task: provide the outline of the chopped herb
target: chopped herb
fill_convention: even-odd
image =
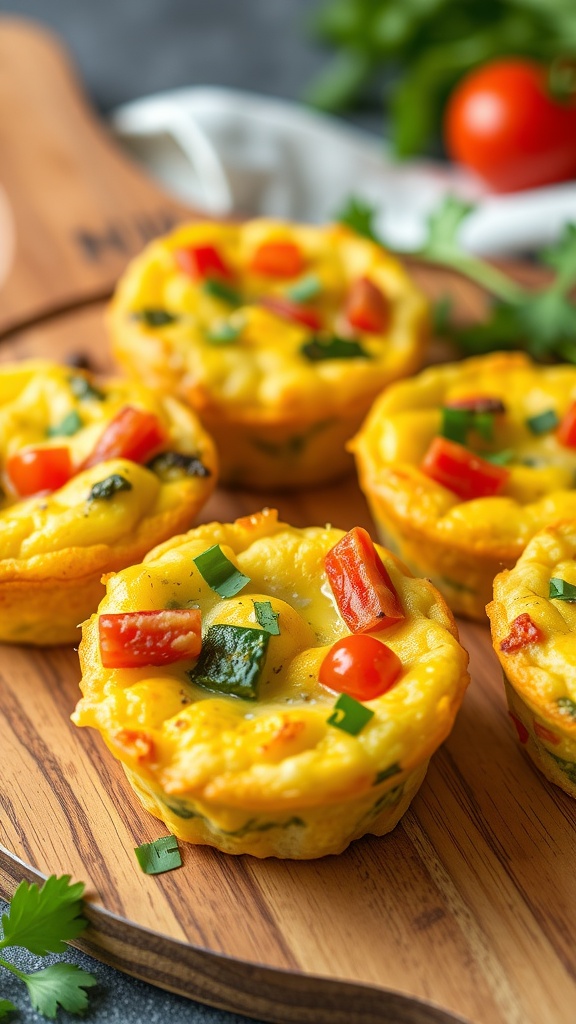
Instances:
[[[180,480],[183,476],[198,477],[211,477],[211,472],[202,462],[199,457],[173,451],[165,451],[158,454],[146,464],[147,468],[159,476],[162,481],[169,482]]]
[[[261,602],[253,601],[256,618],[263,629],[271,635],[280,635],[280,629],[278,623],[279,613],[273,611],[270,601]]]
[[[377,773],[374,780],[373,785],[376,786],[387,779],[397,774],[401,773],[402,769],[399,763],[395,762],[387,768]]]
[[[321,283],[317,275],[310,274],[300,280],[289,289],[286,294],[291,300],[297,303],[304,303],[313,298],[317,297],[321,290]]]
[[[559,424],[559,419],[554,409],[550,409],[542,413],[526,419],[526,424],[531,432],[536,435],[544,434],[553,431]]]
[[[83,424],[79,414],[73,409],[63,418],[59,424],[48,428],[47,433],[47,437],[68,436],[72,436],[80,430]]]
[[[207,333],[206,338],[211,344],[218,345],[224,345],[229,344],[237,340],[242,330],[242,324],[233,324],[228,322],[224,322],[210,329]]]
[[[576,720],[576,702],[566,696],[558,698],[556,702],[559,709],[562,714],[572,718]]]
[[[334,216],[337,222],[348,227],[359,235],[377,243],[381,245],[381,240],[378,236],[375,226],[377,211],[373,205],[357,196],[350,196],[341,210]]]
[[[375,713],[363,705],[347,694],[342,693],[334,705],[334,710],[327,720],[327,723],[336,727],[352,735],[357,735],[364,727]]]
[[[252,700],[258,698],[258,688],[266,656],[270,635],[266,630],[222,624],[217,624],[209,628],[203,640],[202,650],[196,666],[188,672],[189,679],[194,683],[209,690]]]
[[[356,341],[349,341],[335,336],[328,339],[315,338],[301,346],[301,354],[311,362],[321,361],[334,359],[371,358],[370,354]]]
[[[549,584],[549,598],[569,602],[576,602],[576,586],[565,581],[559,578],[551,578]]]
[[[109,500],[117,493],[123,491],[128,491],[132,489],[132,485],[129,481],[119,474],[112,474],[112,475],[94,484],[89,493],[87,501],[92,502],[98,500]]]
[[[482,453],[482,457],[487,461],[491,462],[492,464],[506,466],[514,459],[514,451],[511,449],[505,449],[498,452],[490,453]]]
[[[226,598],[234,596],[250,582],[250,578],[243,574],[224,554],[219,545],[214,545],[193,559],[196,566],[208,586],[222,597]]]
[[[103,401],[105,398],[105,394],[91,383],[86,377],[80,375],[76,375],[69,378],[70,387],[74,396],[81,401],[93,399],[91,400]]]
[[[162,837],[151,843],[146,843],[135,848],[135,853],[140,866],[144,873],[152,875],[163,873],[182,866],[182,861],[176,836],[170,835]]]
[[[441,435],[450,440],[465,445],[468,433],[472,430],[476,430],[484,440],[489,441],[493,438],[494,424],[494,415],[488,412],[478,412],[462,408],[447,406],[442,409],[442,418]]]
[[[213,278],[207,278],[203,283],[203,289],[205,293],[213,297],[221,300],[232,306],[238,306],[242,304],[242,300],[240,294],[234,289],[230,287],[220,280]]]
[[[178,317],[162,309],[143,309],[132,314],[132,318],[144,322],[147,326],[154,327],[159,327],[169,325],[177,321]]]

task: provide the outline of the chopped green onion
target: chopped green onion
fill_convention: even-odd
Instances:
[[[504,466],[508,465],[514,458],[514,451],[511,449],[505,449],[498,452],[490,453],[482,453],[481,457],[492,464]]]
[[[494,415],[490,413],[482,412],[473,414],[473,419],[472,426],[480,435],[485,441],[492,441],[494,430]]]
[[[352,735],[357,735],[364,727],[375,713],[363,705],[347,694],[342,693],[334,705],[334,710],[326,722]]]
[[[162,309],[143,309],[133,313],[132,317],[143,322],[148,326],[153,327],[159,327],[169,325],[177,321],[178,317]]]
[[[334,359],[371,358],[370,354],[356,341],[349,341],[336,336],[324,340],[317,338],[305,343],[301,348],[302,355],[311,362],[321,361]]]
[[[64,436],[72,436],[78,432],[83,426],[82,420],[76,410],[72,410],[65,416],[59,424],[48,428],[47,432],[47,436],[51,437]]]
[[[242,304],[241,298],[238,292],[221,281],[214,278],[207,278],[203,284],[203,289],[206,294],[225,302],[233,306],[238,306]]]
[[[317,296],[321,290],[321,283],[318,277],[314,274],[310,274],[303,278],[286,291],[287,296],[293,301],[297,303],[304,303]]]
[[[227,598],[234,596],[250,582],[250,578],[244,575],[224,554],[219,545],[214,545],[193,559],[195,564],[208,586],[222,597]]]
[[[76,375],[69,378],[70,387],[74,397],[82,401],[90,399],[101,401],[105,399],[105,394],[91,383],[86,377],[80,375]]]
[[[98,500],[110,500],[117,492],[132,490],[132,485],[129,481],[119,474],[112,474],[112,475],[94,484],[89,493],[87,501],[92,502]]]
[[[468,432],[475,429],[485,441],[492,440],[494,429],[494,414],[483,412],[476,412],[469,410],[447,406],[441,409],[442,415],[441,436],[465,446]]]
[[[187,673],[191,682],[215,692],[227,694],[250,700],[257,699],[260,680],[266,657],[270,634],[266,630],[222,624],[216,624],[208,629],[203,641],[201,654],[195,667]]]
[[[174,451],[165,451],[158,454],[146,464],[147,468],[159,476],[163,482],[171,482],[179,480],[185,476],[194,477],[208,477],[212,475],[210,471],[197,456],[193,456]]]
[[[565,696],[557,699],[556,703],[562,714],[572,718],[576,719],[576,702],[570,698]]]
[[[559,578],[551,578],[549,584],[549,598],[569,602],[576,602],[576,586],[565,581]]]
[[[544,434],[553,431],[559,424],[559,419],[554,409],[550,409],[537,415],[526,419],[526,424],[531,432],[536,435]]]
[[[237,340],[242,330],[242,325],[225,322],[210,329],[207,333],[206,338],[211,344],[218,345],[224,345],[229,344]]]
[[[261,602],[253,601],[256,619],[263,629],[271,635],[280,635],[280,629],[278,623],[279,613],[274,612],[270,601]]]
[[[160,874],[182,866],[182,861],[176,837],[171,834],[160,838],[153,842],[142,844],[135,848],[136,857],[143,872],[150,875]]]
[[[395,762],[387,768],[377,773],[374,780],[373,785],[376,786],[387,779],[402,772],[399,762]]]

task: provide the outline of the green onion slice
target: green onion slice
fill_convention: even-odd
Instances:
[[[212,691],[251,700],[257,699],[259,685],[266,657],[270,634],[266,630],[222,624],[217,624],[209,628],[203,639],[202,651],[195,667],[187,673],[191,682]]]
[[[358,358],[371,359],[370,355],[358,341],[348,341],[337,336],[326,339],[315,338],[301,346],[301,354],[311,362],[315,362],[333,359],[347,359]]]
[[[91,399],[101,401],[105,399],[105,394],[91,383],[86,377],[79,375],[75,375],[69,378],[70,387],[74,397],[82,401]]]
[[[558,698],[557,699],[556,703],[562,714],[572,718],[576,720],[576,702],[566,696]]]
[[[183,453],[169,450],[160,453],[146,464],[147,468],[156,474],[163,482],[171,482],[181,479],[186,476],[193,477],[211,477],[211,472],[202,462],[198,456],[187,455]]]
[[[167,326],[177,321],[178,317],[162,309],[143,309],[133,313],[132,317],[143,322],[148,326],[155,327]]]
[[[243,574],[224,554],[219,545],[214,545],[193,559],[195,564],[208,586],[223,598],[233,597],[250,582],[250,578]]]
[[[270,601],[261,602],[253,601],[256,619],[263,629],[271,635],[280,635],[280,629],[278,623],[279,613],[273,611]]]
[[[488,453],[482,453],[481,457],[492,464],[504,466],[508,465],[514,458],[515,452],[511,449],[505,449],[498,452]]]
[[[234,289],[230,287],[223,282],[215,278],[207,278],[203,284],[203,289],[205,293],[213,297],[221,300],[232,306],[238,306],[242,304],[242,300],[240,294]]]
[[[544,434],[553,431],[559,424],[559,419],[554,409],[550,409],[537,415],[526,419],[526,424],[531,432],[536,435]]]
[[[374,712],[347,694],[342,693],[334,705],[334,710],[327,720],[327,723],[352,735],[357,735],[364,727],[373,716]]]
[[[487,412],[476,412],[465,409],[454,408],[448,406],[441,409],[442,415],[441,436],[465,446],[468,432],[475,429],[485,441],[492,441],[494,430],[494,414]]]
[[[214,345],[224,345],[232,343],[237,340],[242,330],[242,325],[238,324],[233,324],[229,322],[224,322],[214,326],[207,332],[206,337],[209,342]]]
[[[559,578],[551,578],[549,584],[549,598],[569,602],[576,602],[576,586],[565,581]]]
[[[160,874],[182,866],[182,861],[176,837],[168,834],[150,843],[144,843],[134,849],[139,864],[143,872],[150,875]]]
[[[82,420],[76,410],[72,410],[65,416],[59,424],[49,427],[47,431],[47,436],[51,437],[64,436],[72,436],[78,432],[83,426]]]
[[[297,303],[304,303],[316,297],[321,291],[321,283],[318,277],[314,273],[306,276],[289,288],[286,293],[291,300]]]
[[[119,474],[112,474],[112,475],[94,484],[89,493],[87,501],[92,502],[98,500],[110,500],[117,492],[132,490],[132,484],[125,478]]]

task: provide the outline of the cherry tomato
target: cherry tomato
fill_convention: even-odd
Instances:
[[[261,243],[255,251],[250,262],[250,269],[255,273],[265,276],[285,278],[297,276],[304,270],[304,260],[300,249],[295,243],[288,241],[269,241]]]
[[[390,309],[388,301],[380,289],[368,278],[360,278],[352,285],[346,303],[345,316],[349,323],[360,331],[368,333],[380,333],[385,330],[388,325],[390,317]]]
[[[335,643],[322,661],[319,671],[319,679],[322,684],[333,690],[347,694],[360,701],[371,700],[388,691],[396,681],[402,669],[402,663],[395,653],[386,645],[374,637],[359,634],[348,636]]]
[[[558,441],[563,445],[570,448],[576,448],[576,402],[572,402],[559,427],[557,433]]]
[[[322,323],[317,311],[308,306],[297,303],[287,297],[281,296],[266,296],[260,300],[260,304],[280,317],[287,320],[302,324],[308,327],[312,330],[320,330]]]
[[[183,249],[176,250],[175,257],[180,269],[194,279],[219,278],[232,279],[233,275],[231,271],[216,248],[210,245],[203,246],[193,246]]]
[[[197,609],[172,609],[156,611],[152,610],[120,613],[102,613],[98,619],[100,652],[103,666],[107,668],[126,668],[168,664],[176,661],[197,658],[201,649],[201,612]]]
[[[115,458],[122,458],[141,463],[166,441],[166,434],[158,419],[153,413],[126,405],[106,427],[93,452],[84,463],[84,468]]]
[[[405,617],[397,594],[387,571],[379,556],[369,535],[366,530],[356,527],[347,533],[326,555],[324,561],[325,569],[341,615],[349,629],[354,633],[365,633],[391,627]]]
[[[23,498],[42,491],[54,491],[60,488],[70,479],[73,474],[70,452],[67,447],[47,447],[43,448],[25,448],[15,453],[8,458],[6,467],[9,478],[17,493]]]
[[[548,87],[549,73],[546,68],[532,61],[519,58],[509,58],[491,62],[470,72],[456,87],[447,105],[444,124],[446,147],[451,157],[474,171],[495,191],[503,192],[521,190],[570,179],[576,176],[576,91],[562,102],[552,96]]]
[[[465,501],[497,495],[502,489],[510,474],[506,468],[493,464],[470,451],[462,445],[441,437],[436,437],[432,442],[423,460],[421,467],[424,473]]]

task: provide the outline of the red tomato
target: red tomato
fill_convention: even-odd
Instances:
[[[254,253],[250,262],[250,268],[254,273],[266,276],[286,278],[296,276],[304,270],[304,260],[300,249],[295,243],[287,241],[270,241],[261,243]]]
[[[126,405],[106,427],[93,452],[84,463],[83,469],[114,458],[122,458],[141,463],[166,441],[166,434],[158,419],[153,413]]]
[[[491,62],[471,72],[456,87],[447,105],[444,123],[445,143],[451,157],[475,171],[493,190],[503,192],[530,188],[573,178],[576,174],[576,90],[564,103],[553,98],[548,89],[548,70],[535,62],[519,58],[510,58]]]
[[[201,612],[197,609],[158,610],[100,614],[98,622],[100,651],[103,666],[107,668],[126,668],[168,664],[176,661],[197,658],[201,649]]]
[[[373,637],[364,635],[352,635],[342,639],[334,644],[320,665],[319,674],[320,682],[331,689],[347,694],[360,701],[371,700],[388,691],[394,684],[402,670],[402,663],[395,653],[385,644]]]
[[[347,533],[326,555],[324,561],[326,572],[340,612],[348,628],[354,633],[366,633],[390,627],[405,618],[397,593],[387,571],[381,560],[367,531],[357,526]]]
[[[513,652],[521,649],[530,644],[539,642],[543,639],[543,635],[539,627],[533,622],[528,613],[523,613],[510,623],[510,634],[502,640],[500,644],[500,649],[505,652]]]
[[[47,447],[43,448],[25,448],[10,456],[7,461],[7,472],[11,482],[18,494],[23,497],[29,496],[42,491],[54,491],[61,487],[70,479],[73,474],[70,452],[67,447]]]
[[[385,330],[388,325],[390,317],[390,309],[388,301],[379,288],[368,278],[360,278],[353,285],[348,295],[345,312],[345,317],[352,326],[363,332],[370,333],[380,333]]]
[[[424,473],[465,501],[483,497],[494,496],[501,491],[510,474],[506,468],[491,463],[479,457],[460,444],[441,437],[436,437],[432,442],[425,456],[421,466]]]
[[[283,319],[302,324],[314,330],[319,330],[323,324],[317,312],[313,308],[299,304],[288,298],[281,296],[268,296],[260,299],[260,304]]]
[[[175,257],[180,269],[195,279],[216,278],[232,279],[233,275],[216,248],[210,245],[203,246],[192,246],[185,249],[176,250]]]
[[[570,448],[576,448],[576,402],[572,402],[559,427],[557,433],[558,441],[563,445]]]

